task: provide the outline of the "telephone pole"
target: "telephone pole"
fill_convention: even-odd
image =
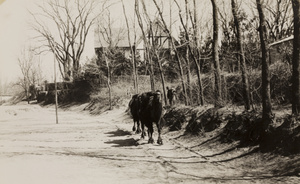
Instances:
[[[56,124],[58,124],[58,103],[57,92],[57,88],[56,73],[56,66],[55,53],[54,56],[54,76],[55,90],[55,106],[56,120]]]

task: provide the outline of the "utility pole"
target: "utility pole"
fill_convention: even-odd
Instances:
[[[56,124],[58,124],[58,103],[57,92],[57,88],[56,73],[56,66],[55,53],[54,56],[54,76],[55,90],[55,106],[56,120]]]
[[[2,100],[2,94],[3,96],[2,91],[2,87],[3,89],[2,84],[2,71],[0,71],[1,72],[0,75],[0,103]]]

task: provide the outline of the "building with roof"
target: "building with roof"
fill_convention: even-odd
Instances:
[[[139,35],[134,35],[134,31],[130,32],[130,40],[131,44],[130,44],[129,43],[128,37],[128,33],[126,29],[117,28],[113,28],[110,30],[105,30],[105,29],[101,31],[96,29],[94,33],[94,48],[97,56],[100,57],[104,53],[105,49],[114,48],[116,48],[123,52],[126,58],[130,58],[131,56],[131,50],[130,46],[134,47],[134,40],[136,40],[135,42],[136,52],[140,54],[142,61],[144,58],[144,42],[141,36]]]
[[[141,32],[130,31],[129,35],[131,44],[129,44],[128,35],[127,29],[119,28],[115,28],[107,29],[104,28],[100,29],[95,29],[94,36],[94,46],[97,57],[102,57],[105,49],[114,48],[121,50],[126,58],[131,58],[131,50],[130,45],[135,46],[137,54],[139,54],[141,61],[144,61],[144,56],[146,48],[146,45],[144,41],[143,36]],[[165,30],[163,24],[157,19],[150,24],[149,24],[147,29],[145,33],[146,38],[151,47],[156,46],[154,47],[162,51],[170,50],[171,46],[171,42],[168,34]],[[135,40],[135,45],[134,43]]]
[[[156,20],[152,22],[149,26],[149,27],[147,31],[147,35],[149,42],[151,45],[155,45],[155,47],[163,50],[170,49],[171,47],[171,41],[169,38],[169,36],[160,20],[156,19]]]

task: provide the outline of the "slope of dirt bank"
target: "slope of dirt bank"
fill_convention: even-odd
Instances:
[[[274,177],[279,177],[292,176],[296,178],[300,177],[300,157],[299,150],[300,146],[299,136],[300,138],[299,120],[277,112],[278,117],[274,121],[266,137],[267,140],[263,142],[259,135],[259,124],[261,120],[259,113],[253,112],[243,112],[236,109],[205,107],[194,108],[184,107],[175,107],[169,109],[164,117],[167,123],[166,131],[170,138],[184,146],[188,150],[200,153],[203,157],[208,159],[212,162],[223,164],[230,167],[243,170],[245,177],[257,176],[257,178],[266,179]],[[296,182],[292,180],[289,182],[293,183]]]
[[[192,116],[187,112],[197,112],[191,109],[181,110],[187,115],[181,117],[185,122],[170,131],[172,122],[168,120],[168,126],[164,126],[163,133],[164,145],[160,146],[156,144],[147,144],[147,139],[140,139],[140,135],[135,134],[131,131],[133,123],[126,111],[125,106],[91,116],[89,111],[83,111],[88,104],[65,106],[59,109],[59,124],[55,124],[55,111],[52,105],[43,107],[36,104],[19,104],[15,106],[0,106],[0,183],[8,183],[13,184],[22,183],[29,184],[66,183],[78,184],[93,183],[220,183],[300,183],[299,172],[300,157],[296,154],[288,156],[281,156],[276,154],[260,152],[257,145],[241,146],[239,140],[222,141],[220,134],[226,125],[222,122],[216,126],[207,125],[203,132],[197,133],[186,131],[186,127],[191,120],[198,119],[204,114],[202,121],[208,121],[214,113],[210,111],[206,113],[200,109],[199,116]],[[173,117],[180,120],[180,113],[175,113]],[[153,138],[157,139],[156,131]],[[214,122],[219,122],[216,117]],[[220,113],[218,117],[222,119]]]
[[[299,153],[300,143],[299,137],[300,137],[299,125],[297,121],[286,115],[290,112],[287,110],[275,110],[276,118],[270,128],[267,139],[267,143],[262,144],[258,127],[261,122],[261,117],[259,112],[243,112],[238,108],[228,108],[226,107],[217,109],[212,106],[201,107],[195,108],[183,106],[178,106],[174,108],[168,108],[164,116],[166,123],[164,127],[164,135],[168,137],[170,141],[177,145],[196,154],[205,159],[209,160],[214,163],[228,166],[231,168],[235,168],[243,170],[243,178],[267,180],[271,178],[280,178],[276,181],[280,183],[281,179],[290,176],[296,179],[300,176],[300,157]],[[294,183],[291,179],[289,182]]]

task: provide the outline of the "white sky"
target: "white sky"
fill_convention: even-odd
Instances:
[[[32,20],[32,17],[28,11],[37,11],[32,9],[39,0],[5,0],[0,6],[0,71],[0,75],[2,83],[6,82],[15,81],[18,77],[22,76],[21,71],[18,65],[18,57],[20,57],[22,49],[23,49],[31,45],[37,45],[32,37],[32,31],[29,24],[30,20]],[[41,64],[42,70],[43,68],[43,73],[48,81],[53,81],[53,57],[51,53],[40,56]],[[87,42],[84,54],[83,52],[82,60],[85,60],[86,56],[90,58],[94,56],[93,39],[93,35],[89,34]],[[93,34],[93,30],[89,32]],[[39,56],[36,56],[37,61]]]
[[[27,4],[31,4],[31,0],[29,1],[11,0],[7,0],[0,5],[0,26],[1,24],[0,33],[0,55],[1,77],[2,81],[10,80],[19,72],[16,63],[17,58],[17,54],[20,49],[22,44],[26,41],[26,32],[25,23],[27,15],[26,8]]]
[[[5,0],[0,6],[0,76],[2,82],[13,81],[22,75],[18,65],[18,58],[20,55],[21,50],[31,45],[37,45],[32,38],[32,32],[28,23],[33,18],[28,11],[29,10],[34,12],[39,10],[33,10],[36,2],[40,2],[43,0]],[[40,56],[40,59],[44,75],[49,82],[53,81],[53,56],[50,54]],[[121,22],[117,25],[126,29],[126,27],[121,1],[119,0],[108,0],[109,4],[114,1],[119,3],[111,7],[111,14],[117,22]],[[211,19],[211,4],[209,0],[199,0],[199,21],[206,23],[211,28],[210,21],[203,21],[203,17]],[[86,43],[85,50],[81,59],[85,61],[87,57],[91,59],[94,55],[94,30],[91,29]],[[127,15],[131,22],[133,18],[134,0],[124,0],[126,8],[126,12],[132,15]],[[150,16],[154,16],[156,12],[153,2],[149,0],[150,1],[145,1],[147,4],[147,9]],[[169,15],[170,9],[170,5],[167,1],[163,0],[164,4],[164,14]],[[172,16],[178,15],[178,11],[176,6],[173,2],[172,9]],[[178,35],[180,23],[177,18],[177,25],[172,28],[178,31],[173,33]],[[169,16],[165,17],[168,24],[169,20]],[[182,11],[184,11],[184,6],[182,6]],[[136,24],[137,29],[139,29],[138,24]],[[172,21],[176,20],[174,16]]]
[[[6,0],[1,4],[0,2],[0,73],[0,81],[3,83],[14,81],[18,78],[22,76],[20,68],[18,64],[18,59],[21,55],[21,51],[26,48],[37,45],[36,40],[33,39],[33,32],[34,32],[29,24],[32,19],[32,15],[28,12],[39,12],[35,4],[38,2],[42,2],[42,0]],[[35,59],[41,61],[41,66],[43,70],[43,73],[49,82],[53,81],[53,55],[50,53],[37,56]],[[87,57],[91,59],[94,55],[94,31],[95,30],[91,29],[87,38],[84,52],[81,58],[82,61],[85,61]],[[109,3],[118,2],[118,4],[114,4],[111,8],[111,14],[114,18],[117,23],[117,26],[125,26],[125,22],[119,19],[123,16],[123,11],[122,6],[119,0],[110,0]],[[134,7],[131,2],[135,2],[130,0],[124,0],[126,8],[127,13],[132,12]],[[131,18],[130,16],[127,18]]]

